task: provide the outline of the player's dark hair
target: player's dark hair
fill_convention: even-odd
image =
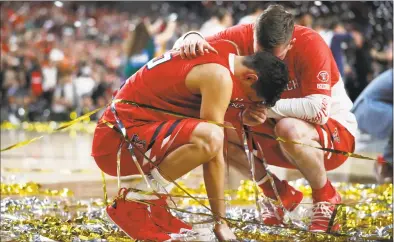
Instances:
[[[283,61],[276,57],[272,54],[266,51],[260,51],[252,55],[244,57],[243,64],[247,67],[255,71],[259,79],[251,86],[256,90],[258,96],[265,99],[266,106],[274,106],[279,99],[287,84],[289,80],[288,70],[287,66]]]
[[[279,45],[287,43],[290,40],[294,30],[294,17],[291,13],[287,12],[283,6],[279,5],[271,5],[257,18],[255,26],[255,31],[258,44],[265,50],[270,51],[275,47]]]

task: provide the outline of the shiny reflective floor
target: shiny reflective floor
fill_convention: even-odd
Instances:
[[[102,197],[102,178],[101,173],[90,154],[93,135],[85,134],[80,134],[72,135],[68,132],[47,135],[35,142],[23,147],[7,151],[1,153],[1,175],[4,182],[10,181],[21,182],[33,181],[43,185],[43,188],[58,189],[67,187],[72,190],[77,197]],[[372,161],[350,158],[346,163],[337,169],[329,172],[330,179],[334,181],[368,183],[375,183]],[[356,153],[366,155],[372,157],[376,157],[383,149],[385,141],[376,141],[368,139],[364,136],[357,137]],[[37,133],[24,132],[20,131],[1,131],[1,147],[3,148],[20,141],[42,135]],[[273,167],[269,169],[283,179],[292,180],[297,179],[302,177],[298,171]],[[196,169],[184,179],[186,185],[191,187],[196,186],[203,181],[201,169]],[[106,176],[108,190],[110,197],[116,194],[117,181],[115,177]],[[234,188],[238,187],[241,177],[235,170],[230,173],[231,180],[227,182],[229,187]],[[130,178],[122,181],[122,184],[126,186],[134,181]]]

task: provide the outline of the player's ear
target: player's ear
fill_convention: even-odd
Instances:
[[[292,49],[292,48],[294,45],[296,41],[296,38],[292,38],[294,39],[290,40],[289,45],[289,49],[288,50]]]
[[[246,81],[251,85],[257,81],[258,80],[258,76],[256,74],[250,73],[246,75]]]

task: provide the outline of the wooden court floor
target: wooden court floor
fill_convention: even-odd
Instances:
[[[90,154],[93,135],[85,134],[79,134],[72,136],[67,132],[48,135],[39,140],[24,147],[8,151],[1,153],[1,170],[2,182],[27,182],[32,181],[41,184],[43,188],[56,189],[67,188],[73,191],[76,197],[86,198],[103,197],[101,173]],[[350,158],[345,164],[336,170],[329,172],[329,176],[332,181],[345,182],[370,183],[374,183],[373,162],[365,160]],[[37,136],[40,134],[17,131],[1,131],[1,148],[23,140]],[[356,147],[356,152],[374,157],[382,151],[384,145],[384,141],[358,141]],[[293,180],[303,177],[298,171],[271,167],[270,169],[282,179]],[[191,187],[196,186],[203,181],[201,169],[196,169],[185,179],[183,179],[186,185]],[[236,188],[243,177],[235,171],[231,171],[230,175],[231,180],[226,183],[229,188]],[[106,176],[109,197],[115,195],[117,188],[117,180],[113,177]],[[132,179],[127,179],[122,181],[122,185],[127,186],[136,181]]]

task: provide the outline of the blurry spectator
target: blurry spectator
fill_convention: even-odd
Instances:
[[[313,23],[312,28],[321,35],[325,42],[329,45],[329,41],[328,40],[327,41],[325,36],[326,32],[329,32],[329,30],[327,22],[328,22],[327,19],[329,18],[325,17],[323,17],[316,19]]]
[[[91,96],[94,106],[102,106],[110,101],[113,91],[119,87],[121,82],[133,74],[148,61],[171,47],[177,37],[190,30],[201,30],[204,35],[212,35],[232,25],[234,20],[240,19],[239,23],[252,23],[261,12],[266,4],[259,2],[215,2],[211,1],[197,2],[165,2],[161,4],[145,2],[114,2],[110,4],[103,2],[71,2],[63,1],[60,7],[52,2],[20,2],[10,1],[2,3],[0,18],[1,22],[0,35],[1,66],[0,75],[2,120],[6,119],[18,122],[22,120],[45,120],[50,113],[49,108],[73,110],[81,103],[78,99],[70,106],[59,104],[59,92],[54,104],[54,90],[65,89],[58,75],[67,72],[74,77],[75,89],[75,98]],[[367,12],[367,20],[363,21],[363,16],[353,11],[355,18],[351,17],[352,11],[346,7],[347,3],[339,2],[320,2],[320,6],[315,2],[281,2],[287,7],[294,9],[294,14],[298,14],[298,10],[306,14],[299,18],[300,24],[309,27],[314,23],[316,27],[327,20],[321,16],[332,15],[336,21],[354,21],[363,27],[358,29],[362,40],[360,45],[352,33],[353,41],[344,48],[343,40],[338,37],[334,39],[335,31],[341,34],[341,28],[330,29],[330,25],[324,26],[329,38],[329,43],[341,71],[347,73],[348,79],[345,84],[353,101],[373,77],[392,66],[392,41],[386,40],[392,31],[392,6],[385,3],[362,2],[356,3]],[[369,20],[371,34],[362,34],[366,29]],[[383,9],[388,13],[381,17],[378,12]],[[210,18],[203,26],[204,20]]]
[[[310,28],[312,28],[313,23],[313,19],[312,15],[308,13],[305,13],[301,15],[298,19],[297,23],[300,25]]]
[[[379,52],[374,48],[371,49],[371,54],[372,58],[378,61],[383,63],[386,68],[388,68],[392,67],[393,61],[393,40],[390,40],[389,42],[382,52]]]
[[[248,9],[252,9],[253,11],[248,15],[243,17],[239,20],[238,24],[247,24],[254,23],[257,17],[261,15],[262,14],[264,10],[263,6],[261,2],[250,2],[248,6]]]
[[[200,33],[204,36],[210,36],[224,30],[229,27],[233,25],[233,19],[231,13],[227,10],[223,8],[214,8],[211,15],[210,19],[205,22],[202,26],[200,30]]]
[[[161,32],[160,33],[156,33],[152,31],[150,31],[151,36],[154,36],[155,46],[156,44],[156,50],[155,55],[156,57],[162,55],[166,50],[167,42],[171,40],[174,36],[177,25],[177,21],[178,15],[174,13],[173,13],[168,16],[166,25],[165,29]]]
[[[175,30],[176,24],[176,18],[170,20],[167,24],[166,29],[161,33],[157,33],[160,31],[160,27],[162,23],[161,19],[158,20],[152,25],[148,19],[143,20],[129,26],[129,31],[126,39],[124,43],[124,79],[126,79],[132,75],[148,62],[148,61],[156,56],[156,50],[160,50],[173,35]]]
[[[24,107],[28,104],[29,99],[28,98],[28,89],[24,88],[23,82],[20,78],[20,75],[17,74],[17,70],[14,66],[14,68],[7,68],[4,73],[4,78],[3,87],[6,91],[5,95],[7,99],[6,100],[8,104],[8,114],[9,112],[8,118],[11,122],[15,123],[19,123],[20,121],[25,119],[25,111]]]
[[[336,22],[332,23],[333,21],[333,17],[329,16],[325,17],[319,18],[313,23],[313,29],[321,35],[323,39],[327,44],[329,46],[331,46],[332,39],[334,35],[334,30],[333,30],[339,23]]]
[[[77,112],[78,116],[84,115],[85,114],[89,112],[94,110],[95,108],[93,101],[90,95],[85,94],[79,99],[80,101],[78,109],[77,107]],[[95,120],[95,119],[94,115],[91,119]]]
[[[31,71],[30,74],[30,83],[32,94],[37,97],[41,96],[41,95],[43,92],[43,78],[42,73],[38,66],[36,66],[36,68]]]
[[[355,78],[352,83],[346,83],[350,85],[351,93],[350,91],[349,95],[353,102],[360,94],[368,84],[373,78],[372,59],[370,52],[371,48],[371,43],[365,39],[360,45],[356,46],[355,55],[355,61],[354,65],[355,73]]]
[[[346,31],[342,23],[336,20],[334,20],[330,25],[330,29],[325,32],[326,41],[327,41],[337,65],[340,73],[343,78],[344,76],[344,65],[345,67],[344,61],[345,57],[343,52],[342,43],[347,42],[348,43],[353,40],[357,48],[361,48],[363,43],[363,39],[362,34],[356,31],[350,32]]]
[[[76,108],[78,100],[77,91],[75,86],[72,80],[72,75],[69,73],[65,73],[59,78],[60,83],[57,85],[54,93],[52,109],[52,120],[57,121],[62,121],[69,120],[69,116],[70,112]]]
[[[95,87],[96,83],[95,80],[92,79],[91,74],[91,68],[87,65],[86,64],[82,66],[80,75],[74,80],[74,86],[75,84],[78,99],[79,99],[86,95],[91,96]]]
[[[43,95],[45,99],[46,99],[48,103],[51,103],[52,101],[53,92],[56,86],[58,77],[58,70],[56,65],[53,61],[49,61],[42,66],[43,82]]]
[[[379,162],[375,164],[375,171],[377,179],[380,183],[393,181],[393,175],[392,171],[393,167],[393,69],[390,69],[375,78],[371,83],[360,95],[354,103],[353,112],[357,119],[360,130],[374,137],[381,139],[388,139],[388,142],[384,150],[383,156],[379,158]]]
[[[51,112],[47,109],[48,105],[48,101],[41,97],[37,97],[33,95],[27,95],[29,96],[25,96],[25,102],[24,111],[22,111],[22,113],[26,113],[29,121],[48,121],[48,117],[50,113]]]
[[[97,98],[96,106],[99,107],[103,107],[107,104],[109,100],[105,100],[107,99],[103,96],[101,96]],[[98,112],[96,114],[94,119],[96,120],[100,119],[103,114],[104,113],[106,109],[104,108],[102,109]]]
[[[59,62],[63,60],[64,60],[65,56],[62,50],[61,50],[57,48],[52,48],[49,54],[49,57],[50,61],[55,62]],[[51,35],[49,36],[52,37],[49,39],[53,40],[52,38],[55,38]]]

